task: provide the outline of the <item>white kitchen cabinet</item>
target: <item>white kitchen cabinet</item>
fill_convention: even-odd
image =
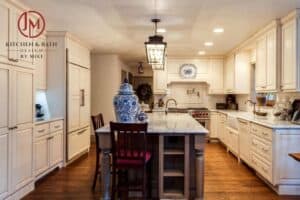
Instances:
[[[223,78],[224,74],[223,69],[223,59],[211,59],[210,61],[209,84],[209,94],[223,94],[224,92],[224,83]]]
[[[167,92],[167,70],[166,68],[163,70],[154,70],[153,73],[153,93],[156,94],[166,94]]]
[[[270,29],[259,38],[256,43],[256,55],[255,78],[255,88],[257,92],[273,92],[277,90],[277,84],[278,64],[278,60],[277,56],[279,51],[278,44],[278,28],[276,23],[275,27]]]
[[[210,115],[210,130],[209,137],[212,138],[218,138],[218,130],[219,118],[219,114],[216,112],[211,112]]]
[[[9,141],[8,130],[6,133],[2,130],[1,129],[0,136],[0,161],[1,159],[0,166],[0,199],[2,199],[6,197],[9,193],[9,172],[10,168],[9,161]]]
[[[34,62],[35,74],[35,79],[36,89],[40,89],[45,90],[47,89],[47,59],[47,53],[46,46],[41,46],[33,48],[39,51],[39,52],[34,54],[35,56],[33,62]],[[46,37],[44,36],[40,36],[34,41],[37,42],[40,44],[45,43],[46,45]]]
[[[248,164],[252,163],[251,162],[251,156],[250,158],[251,152],[251,140],[250,127],[250,123],[247,121],[239,119],[239,131],[238,129],[239,135],[239,154],[240,158]]]
[[[12,162],[12,182],[14,190],[17,190],[24,186],[32,181],[33,181],[33,165],[32,167],[33,161],[33,129],[34,128],[31,127],[27,128],[19,128],[12,133],[12,152],[11,156]]]
[[[76,131],[73,132],[68,134],[68,142],[69,140],[68,147],[68,160],[70,160],[88,148],[89,148],[90,142],[90,129],[88,128],[84,128],[84,129]]]
[[[239,136],[238,131],[230,127],[226,126],[225,131],[225,144],[227,147],[229,151],[230,151],[239,158]]]
[[[298,56],[299,40],[298,36],[300,32],[299,27],[299,20],[297,16],[300,14],[296,13],[293,15],[295,15],[291,20],[290,17],[292,16],[287,16],[287,20],[285,17],[282,21],[282,66],[281,73],[282,71],[281,78],[281,89],[284,91],[299,91],[300,89],[300,71],[299,60]]]
[[[49,165],[49,158],[48,154],[49,150],[48,143],[48,138],[46,137],[42,137],[42,138],[37,140],[34,144],[35,152],[35,156],[34,161],[35,175],[38,175],[42,173],[48,169]]]
[[[83,44],[82,41],[66,32],[55,32],[47,31],[47,41],[57,41],[57,47],[55,51],[47,50],[47,65],[52,67],[47,68],[47,96],[52,116],[57,117],[65,116],[66,120],[67,147],[64,151],[65,159],[69,161],[82,153],[88,152],[89,148],[89,142],[90,132],[86,136],[80,140],[70,140],[69,135],[75,132],[87,129],[89,132],[90,122],[90,94],[91,96],[90,87],[90,51],[88,46]],[[84,148],[76,144],[71,144],[75,141],[81,143]],[[71,145],[73,153],[69,151]]]
[[[0,22],[1,26],[0,41],[0,60],[5,62],[8,58],[8,48],[6,45],[6,44],[9,40],[9,8],[7,4],[5,2],[1,1],[0,4]]]
[[[89,49],[80,44],[80,41],[76,41],[72,39],[68,39],[67,42],[68,47],[70,51],[69,50],[69,54],[68,61],[71,63],[76,64],[82,67],[89,68],[90,68],[90,53]]]
[[[222,141],[220,142],[226,143],[224,142],[225,140],[225,125],[227,116],[225,114],[221,113],[218,114],[219,119],[218,122],[219,120],[218,127],[218,133],[219,139]]]
[[[241,51],[227,57],[225,61],[224,78],[225,93],[230,94],[249,94],[250,90],[250,52],[245,51]]]
[[[63,132],[62,130],[53,134],[53,135],[49,140],[49,154],[50,152],[49,159],[49,163],[50,167],[52,167],[57,164],[61,162],[63,159]]]
[[[234,72],[235,64],[235,55],[230,55],[225,61],[224,78],[225,93],[232,93],[234,92],[235,78]]]
[[[34,134],[35,140],[34,145],[35,149],[34,164],[34,168],[35,174],[38,179],[42,177],[48,173],[56,167],[61,167],[63,159],[63,120],[54,121],[49,123],[47,122],[42,124],[36,125],[35,132],[35,136]]]

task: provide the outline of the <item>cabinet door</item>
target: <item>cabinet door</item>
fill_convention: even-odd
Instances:
[[[90,123],[90,70],[83,68],[81,68],[80,71],[80,102],[80,127],[88,126]]]
[[[0,129],[0,161],[1,159],[0,166],[0,199],[3,199],[8,195],[9,191],[9,155],[8,157],[9,151],[9,145],[8,132],[5,133],[5,132]]]
[[[68,73],[68,132],[75,130],[80,128],[80,105],[81,101],[80,90],[80,67],[77,66],[72,64],[69,64]]]
[[[44,46],[40,46],[33,49],[38,50],[38,52],[34,54],[34,59],[35,77],[35,84],[37,89],[44,89],[44,91],[47,87],[46,88],[47,71],[46,66],[47,68],[46,58],[47,54],[46,53],[46,47]],[[35,41],[39,43],[39,44],[46,43],[46,37],[42,36],[39,37],[39,38],[35,40]]]
[[[276,42],[277,42],[276,37],[276,29],[273,30],[268,32],[266,37],[267,41],[267,47],[266,74],[266,89],[269,91],[275,91],[276,89],[277,71],[277,63],[276,61],[277,57],[276,52],[277,47]]]
[[[225,82],[225,92],[228,93],[233,93],[234,91],[234,86],[235,78],[234,74],[235,60],[235,55],[231,55],[226,59],[225,72],[224,70]]]
[[[240,157],[249,164],[251,159],[250,157],[251,147],[251,146],[250,127],[248,122],[242,121],[240,121],[239,124],[239,135]]]
[[[235,85],[234,89],[236,94],[249,94],[250,92],[250,53],[247,51],[241,51],[236,54],[235,61],[235,71],[234,69],[235,77]]]
[[[8,55],[8,48],[6,45],[7,42],[9,42],[9,9],[7,5],[3,2],[1,0],[0,7],[0,22],[1,26],[0,39],[0,60],[2,60],[7,61]]]
[[[49,158],[48,151],[49,153],[48,139],[49,138],[45,137],[44,138],[37,140],[34,145],[35,151],[34,167],[35,171],[35,175],[38,175],[42,173],[48,169],[49,165]]]
[[[12,181],[14,189],[16,190],[22,187],[27,184],[31,181],[33,180],[33,165],[32,167],[33,161],[33,129],[31,128],[19,129],[19,128],[13,132],[12,135],[12,155],[11,153],[12,161]]]
[[[16,125],[24,125],[28,123],[32,125],[33,121],[33,117],[34,115],[33,113],[34,109],[33,105],[34,85],[33,70],[26,70],[21,68],[15,67],[14,75],[14,79],[13,83],[14,87],[13,97],[14,103],[13,110],[14,121]]]
[[[212,94],[223,94],[224,92],[223,75],[224,74],[223,69],[223,60],[221,59],[212,59],[210,63],[210,80],[209,93]]]
[[[266,72],[267,74],[266,67],[266,56],[267,58],[266,50],[267,46],[266,45],[266,37],[264,36],[257,41],[256,48],[256,57],[255,76],[255,86],[257,91],[262,90],[264,90],[266,87]]]
[[[63,160],[63,131],[58,131],[60,132],[56,132],[54,136],[49,140],[49,151],[50,163],[50,167],[51,167],[60,162]]]
[[[210,127],[210,135],[208,135],[212,138],[218,138],[218,115],[217,113],[213,113],[211,114]]]
[[[0,130],[3,129],[7,129],[9,126],[9,86],[10,88],[9,79],[10,74],[9,69],[10,65],[5,65],[0,63],[0,117]]]
[[[296,24],[296,20],[292,20],[291,22],[287,23],[282,26],[282,84],[282,89],[285,90],[293,90],[297,89],[296,78],[297,75],[296,70],[296,29],[297,25]]]
[[[153,89],[155,94],[166,94],[167,88],[167,74],[166,69],[164,70],[154,70],[153,73]]]
[[[88,128],[87,128],[68,134],[68,160],[70,160],[80,153],[86,150],[90,147],[90,129]]]
[[[89,49],[85,47],[77,42],[72,40],[73,39],[68,39],[69,58],[69,62],[79,65],[83,67],[90,68],[90,53]]]

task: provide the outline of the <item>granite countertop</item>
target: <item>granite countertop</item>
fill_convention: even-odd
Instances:
[[[46,118],[42,120],[39,120],[35,119],[35,125],[37,125],[51,122],[59,120],[63,120],[65,118],[61,117],[55,117],[51,118]]]
[[[204,128],[204,127],[188,114],[186,113],[170,113],[166,115],[164,112],[159,112],[155,113],[151,113],[147,114],[149,119],[148,120],[148,134],[177,134],[175,133],[182,134],[207,134],[208,130]],[[96,130],[97,133],[106,133],[110,132],[109,125],[108,125]]]
[[[218,112],[235,117],[239,119],[243,119],[244,120],[253,122],[269,128],[276,129],[300,129],[300,125],[294,124],[289,121],[286,121],[277,119],[272,116],[265,116],[267,117],[257,116],[255,115],[251,112],[240,111],[226,110],[217,110],[211,109],[211,111]]]

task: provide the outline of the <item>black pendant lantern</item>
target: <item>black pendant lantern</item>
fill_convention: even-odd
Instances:
[[[155,25],[155,34],[152,36],[150,36],[148,42],[145,42],[146,53],[147,57],[148,64],[152,65],[153,70],[164,70],[165,60],[166,53],[166,49],[167,43],[165,42],[163,42],[163,36],[159,35],[157,35],[157,23],[160,22],[160,19],[153,19],[151,20]]]

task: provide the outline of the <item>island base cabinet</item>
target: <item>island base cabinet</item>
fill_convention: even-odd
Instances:
[[[75,157],[86,151],[88,151],[90,146],[90,128],[88,127],[83,129],[82,129],[68,134],[68,160],[72,160]]]

